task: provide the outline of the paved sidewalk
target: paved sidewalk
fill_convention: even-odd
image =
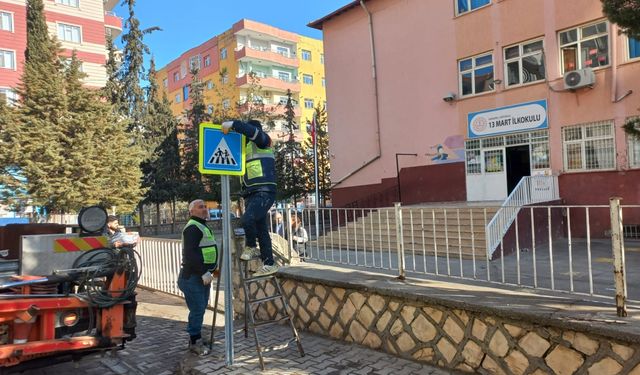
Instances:
[[[320,374],[335,375],[348,374],[393,375],[423,374],[444,375],[452,372],[399,358],[363,347],[340,342],[305,332],[300,333],[306,356],[300,357],[295,343],[284,345],[292,335],[288,326],[269,326],[261,328],[259,332],[262,345],[269,348],[264,354],[266,371],[261,372],[252,334],[246,339],[240,329],[234,336],[235,351],[234,366],[225,367],[225,354],[223,316],[218,315],[215,344],[211,355],[204,357],[197,357],[187,353],[185,326],[187,311],[181,299],[161,293],[140,290],[138,297],[138,336],[114,357],[108,354],[103,357],[96,355],[89,356],[76,363],[67,363],[24,372],[29,375],[78,374],[136,374],[168,375],[173,374],[279,374]],[[209,312],[205,318],[207,333],[212,318]]]

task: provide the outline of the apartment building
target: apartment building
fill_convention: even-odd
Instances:
[[[308,25],[323,30],[327,78],[328,114],[331,119],[330,141],[334,207],[370,204],[375,196],[387,196],[379,205],[388,205],[397,198],[396,191],[401,190],[403,203],[455,201],[504,201],[523,177],[533,175],[558,176],[560,198],[568,204],[607,204],[610,196],[619,196],[628,204],[640,204],[640,141],[624,133],[622,126],[628,119],[640,115],[640,42],[627,37],[603,15],[600,0],[567,1],[563,0],[530,1],[524,0],[369,0],[355,1]],[[398,187],[397,167],[402,178]]]
[[[174,114],[180,116],[191,106],[190,89],[192,65],[199,67],[199,77],[205,84],[205,103],[210,113],[216,108],[233,109],[237,103],[246,103],[239,111],[248,111],[247,97],[252,97],[249,101],[261,102],[275,114],[284,114],[288,89],[292,92],[295,105],[296,122],[301,125],[295,137],[302,140],[306,133],[306,123],[311,121],[315,105],[325,105],[324,55],[321,41],[276,28],[268,25],[246,19],[242,19],[234,24],[230,29],[187,51],[158,71],[158,77],[162,94],[166,94],[172,103],[171,107]],[[275,129],[271,133],[272,139],[284,139],[283,121],[277,121]],[[260,89],[255,91],[257,85]]]
[[[105,34],[111,34],[115,39],[122,31],[122,19],[114,14],[112,10],[118,4],[118,0],[44,0],[45,10],[45,15],[51,36],[56,36],[62,47],[61,58],[70,58],[72,51],[76,49],[77,56],[82,63],[81,68],[86,75],[85,84],[90,87],[102,87],[106,82],[106,76],[105,63],[107,54],[105,46]],[[22,73],[24,62],[24,52],[26,48],[26,0],[0,0],[0,95],[5,95],[8,101],[15,98],[14,88],[18,85]]]

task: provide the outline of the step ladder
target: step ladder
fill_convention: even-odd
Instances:
[[[284,321],[288,321],[292,332],[292,337],[287,343],[287,345],[295,341],[301,357],[305,356],[301,341],[297,331],[293,323],[285,297],[279,282],[275,274],[260,276],[256,276],[246,277],[249,273],[249,261],[240,260],[240,282],[242,283],[245,299],[245,312],[244,327],[245,337],[248,337],[248,326],[251,325],[253,332],[261,369],[265,370],[263,355],[262,354],[263,348],[260,343],[258,334],[257,327],[272,325],[277,324]],[[265,320],[256,322],[255,316],[261,304],[279,300],[282,302],[282,308],[279,309],[273,320]],[[259,298],[251,298],[249,294],[249,284],[264,282],[263,289],[265,292],[265,297]],[[272,295],[266,295],[268,290],[266,285],[270,283],[274,286]],[[279,305],[273,303],[276,307]]]

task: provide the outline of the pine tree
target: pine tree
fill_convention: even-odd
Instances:
[[[200,70],[196,67],[192,67],[191,72],[191,83],[189,86],[189,98],[191,101],[191,106],[185,113],[186,123],[182,124],[181,132],[183,160],[181,174],[181,198],[185,201],[191,201],[195,199],[216,200],[220,200],[220,191],[216,187],[216,182],[219,178],[207,176],[203,176],[199,171],[198,167],[199,163],[199,125],[203,122],[210,121],[211,117],[207,112],[204,102],[204,84],[200,79],[198,75]]]
[[[161,29],[157,27],[153,27],[141,30],[139,21],[136,17],[134,12],[135,0],[123,0],[123,4],[128,6],[129,17],[125,22],[125,27],[127,31],[122,37],[124,45],[123,52],[123,60],[120,72],[124,105],[125,110],[123,114],[130,118],[129,130],[136,134],[137,141],[143,138],[146,129],[143,120],[145,113],[145,95],[144,91],[140,85],[141,80],[144,76],[144,67],[143,62],[145,53],[151,53],[148,47],[143,41],[144,36]]]
[[[302,174],[305,181],[306,191],[313,194],[315,193],[315,177],[313,147],[313,135],[317,140],[316,144],[317,152],[318,174],[318,188],[321,201],[316,203],[320,206],[324,206],[330,195],[331,189],[329,147],[326,111],[319,103],[314,110],[314,115],[316,120],[315,129],[312,129],[312,137],[306,139],[304,145],[305,150],[304,155],[304,160],[301,166]]]
[[[275,151],[278,188],[277,193],[277,199],[282,200],[293,199],[294,204],[305,193],[304,181],[301,177],[298,167],[302,156],[302,151],[300,143],[295,140],[295,132],[298,128],[295,119],[295,114],[291,91],[288,90],[284,116],[285,122],[286,136],[287,140],[278,144]]]
[[[123,106],[123,96],[121,84],[119,77],[120,67],[117,57],[117,49],[114,44],[112,36],[109,33],[106,38],[106,47],[108,52],[106,65],[105,65],[107,76],[106,86],[101,89],[101,94],[121,113],[125,113],[126,110]]]
[[[603,8],[603,12],[610,21],[619,25],[628,36],[640,40],[640,0],[602,0]]]
[[[131,136],[126,132],[127,122],[120,119],[112,105],[101,101],[98,93],[83,86],[81,81],[85,74],[79,71],[79,63],[74,54],[66,76],[66,91],[69,102],[68,108],[71,128],[68,127],[70,143],[68,160],[74,160],[74,177],[83,187],[77,186],[73,194],[78,198],[69,203],[79,209],[78,201],[81,205],[100,204],[106,207],[117,206],[120,211],[131,211],[143,195],[140,186],[141,173],[139,167],[142,155],[140,147],[132,142]]]
[[[61,198],[60,191],[73,182],[64,173],[66,162],[60,148],[60,143],[64,136],[62,131],[66,118],[66,99],[63,92],[63,84],[62,65],[57,55],[58,45],[50,38],[44,15],[43,0],[27,0],[27,47],[25,53],[25,61],[22,78],[18,88],[19,100],[15,121],[6,124],[5,140],[9,146],[1,152],[10,152],[8,156],[2,158],[4,163],[13,166],[15,174],[24,176],[19,182],[20,188],[26,192],[34,205],[46,206],[53,209],[64,209],[56,202]]]
[[[0,201],[9,206],[15,211],[17,211],[26,204],[27,198],[24,188],[23,178],[19,174],[19,169],[17,168],[11,143],[11,139],[8,130],[11,125],[16,123],[17,119],[16,110],[6,104],[6,98],[0,95]]]
[[[150,64],[147,93],[146,117],[145,121],[149,126],[147,147],[153,152],[147,154],[147,158],[142,165],[143,175],[143,186],[148,188],[145,197],[145,202],[155,203],[157,208],[161,203],[176,201],[179,187],[180,158],[177,134],[177,121],[173,115],[166,95],[159,101],[158,96],[158,87],[154,59],[152,58]]]

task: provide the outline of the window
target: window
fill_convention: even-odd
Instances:
[[[205,67],[209,67],[211,64],[211,59],[210,55],[206,55],[204,58],[204,65]]]
[[[630,38],[628,38],[628,59],[632,59],[639,58],[640,56],[640,41],[636,39]]]
[[[545,131],[541,131],[533,132],[529,133],[530,137],[531,157],[531,169],[546,169],[550,168],[549,148],[548,135],[548,131],[544,130]]]
[[[15,53],[14,51],[4,50],[0,50],[0,68],[11,69],[15,69],[16,65],[15,60]]]
[[[220,52],[220,56],[221,60],[225,60],[227,57],[227,49],[228,48],[224,47],[222,48],[221,48]]]
[[[176,94],[175,99],[175,103],[180,103],[181,101],[181,96],[178,92],[178,94]]]
[[[628,155],[629,167],[634,168],[640,168],[640,138],[635,137],[631,135],[627,135],[628,151]],[[630,118],[626,120],[630,120]]]
[[[559,33],[559,40],[562,69],[562,73],[579,69],[588,68],[594,68],[609,65],[608,26],[606,21],[597,23],[568,30]]]
[[[56,0],[55,2],[58,4],[60,4],[74,7],[78,7],[79,5],[79,0]]]
[[[225,99],[222,101],[222,105],[225,110],[230,108],[230,101],[229,99]]]
[[[467,174],[482,174],[480,154],[481,156],[480,145],[480,140],[468,140],[465,145],[466,161],[466,170]]]
[[[206,83],[206,88],[209,90],[213,89],[213,82],[210,80],[209,79]]]
[[[5,103],[11,106],[14,105],[17,100],[17,96],[15,92],[12,89],[8,88],[0,88],[0,100],[3,100],[7,102]]]
[[[62,41],[66,41],[76,43],[81,43],[81,31],[79,26],[75,26],[66,24],[58,24],[58,38]]]
[[[208,104],[210,105],[207,105],[207,112],[208,114],[212,114],[214,110],[214,106],[212,104]]]
[[[497,150],[490,150],[484,151],[484,157],[485,173],[494,173],[503,172],[504,168],[503,151],[504,150],[501,149]]]
[[[175,71],[177,72],[174,72],[173,77],[174,82],[176,82],[180,80],[179,72]]]
[[[64,65],[65,69],[69,70],[72,60],[71,58],[66,58],[62,57],[60,61]],[[83,62],[81,61],[79,61],[79,70],[80,72],[84,72]]]
[[[305,84],[312,85],[313,83],[313,76],[311,75],[304,74],[303,77],[303,83]]]
[[[168,86],[168,79],[166,78],[164,79],[163,80],[163,87],[167,88]]]
[[[196,55],[196,56],[191,57],[189,63],[190,70],[196,69],[200,69],[200,55]]]
[[[8,31],[13,32],[13,14],[8,12],[0,12],[0,30]]]
[[[284,47],[280,46],[277,46],[276,48],[276,52],[281,55],[286,57],[290,57],[289,48]]]
[[[229,75],[228,73],[224,73],[223,75],[222,73],[221,80],[222,84],[227,84],[229,81]]]
[[[301,50],[302,58],[303,60],[310,61],[312,60],[311,51],[305,50]]]
[[[312,99],[304,99],[304,107],[307,109],[313,109],[314,107],[314,100]]]
[[[488,53],[459,61],[459,75],[461,96],[465,96],[477,94],[494,90],[493,80],[494,70],[492,54]]]
[[[279,71],[277,74],[277,78],[283,81],[289,82],[290,80],[291,82],[291,75],[289,72],[285,72]]]
[[[189,96],[189,87],[190,86],[187,85],[183,86],[183,100],[186,101],[188,100]]]
[[[320,63],[324,65],[324,55],[322,52],[320,55]]]
[[[479,8],[489,4],[491,0],[456,0],[456,14],[460,15],[469,11],[472,11]]]
[[[187,74],[187,69],[186,62],[182,62],[181,64],[180,71],[180,78],[185,78]]]
[[[565,170],[570,171],[598,170],[615,168],[615,154],[614,133],[613,124],[610,122],[600,122],[591,124],[567,127],[563,127],[563,151]]]
[[[322,77],[322,87],[326,87],[326,82],[325,77]]]
[[[283,106],[287,104],[288,98],[287,96],[281,96],[279,99],[278,104]],[[296,107],[298,104],[298,102],[294,99],[292,97],[291,101],[293,106]]]
[[[543,40],[531,41],[508,47],[504,49],[504,55],[506,79],[506,83],[507,87],[512,86],[540,81],[545,79],[545,74],[544,65],[542,60],[543,56]]]

